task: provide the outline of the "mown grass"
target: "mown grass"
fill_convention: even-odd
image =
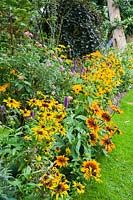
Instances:
[[[119,127],[122,130],[123,134],[114,136],[113,142],[115,143],[116,147],[112,152],[105,157],[103,156],[98,160],[101,164],[100,163],[101,169],[101,176],[102,182],[100,183],[88,184],[87,191],[87,192],[79,197],[78,200],[133,200],[133,90],[129,90],[131,91],[121,100],[119,107],[125,112],[121,115],[117,114],[114,115],[113,120]]]

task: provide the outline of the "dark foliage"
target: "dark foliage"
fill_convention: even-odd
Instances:
[[[70,45],[72,49],[72,56],[80,56],[94,51],[99,47],[101,40],[101,34],[97,27],[100,26],[101,20],[97,14],[92,10],[86,7],[86,4],[77,2],[72,2],[72,3],[64,1],[60,6],[59,19],[63,18],[63,23],[62,25],[60,42],[66,45]],[[63,12],[63,17],[62,15]]]
[[[41,26],[43,31],[47,36],[48,39],[51,35],[53,35],[52,31],[54,31],[55,41],[55,42],[58,46],[58,44],[70,45],[71,49],[70,57],[71,56],[72,57],[86,55],[84,54],[90,53],[94,51],[100,46],[102,38],[102,34],[103,30],[102,31],[101,26],[103,19],[96,6],[96,4],[93,5],[92,2],[85,0],[83,1],[79,0],[73,1],[75,0],[57,0],[55,4],[47,4],[43,7],[43,11],[41,15],[41,19],[40,26]],[[56,18],[56,22],[54,25],[54,29],[51,29],[52,24],[49,24],[50,21],[53,14],[54,14]],[[55,8],[56,12],[52,13]]]
[[[71,45],[70,46],[72,50],[72,56],[80,56],[94,51],[100,46],[101,38],[101,33],[99,27],[101,26],[102,20],[101,16],[90,7],[86,2],[76,1],[68,1],[63,0],[65,1],[61,1],[59,8],[58,15],[58,19],[60,23],[62,20],[60,43],[67,45]]]

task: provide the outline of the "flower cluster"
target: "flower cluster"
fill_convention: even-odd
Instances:
[[[72,88],[75,93],[76,94],[80,94],[78,93],[82,92],[87,95],[94,95],[99,98],[104,98],[110,94],[110,93],[114,94],[115,91],[117,94],[117,87],[122,84],[122,82],[121,78],[125,73],[122,67],[122,65],[121,63],[116,56],[112,53],[111,52],[108,56],[104,56],[99,52],[97,50],[97,52],[87,55],[83,57],[84,65],[84,72],[80,74],[77,71],[76,75],[78,78],[79,76],[82,81],[81,82],[80,80],[81,84],[74,84],[72,87]],[[87,91],[92,91],[90,92]],[[91,60],[90,58],[91,56]]]
[[[16,197],[21,194],[22,198],[31,193],[39,199],[47,197],[53,199],[73,198],[77,195],[85,192],[86,185],[89,185],[91,181],[101,181],[100,171],[101,173],[100,165],[96,157],[99,152],[106,154],[112,151],[116,147],[112,139],[115,134],[121,134],[120,128],[111,120],[115,112],[122,114],[122,110],[111,102],[112,98],[117,92],[119,87],[122,83],[121,78],[125,73],[119,60],[111,52],[108,56],[104,56],[98,51],[85,56],[81,59],[77,59],[73,62],[62,55],[60,48],[66,49],[60,45],[57,49],[44,52],[48,54],[49,59],[45,59],[45,71],[55,74],[50,78],[46,76],[48,83],[42,86],[46,92],[45,94],[41,90],[37,90],[30,92],[29,88],[34,83],[36,86],[36,70],[30,68],[31,72],[35,79],[31,81],[31,85],[26,81],[27,77],[17,69],[10,70],[10,74],[14,82],[17,86],[12,94],[7,93],[7,99],[6,95],[1,97],[3,103],[0,106],[1,121],[10,129],[10,133],[2,140],[2,149],[0,153],[5,165],[9,168],[14,176],[12,183],[14,186],[16,179],[19,180],[19,187],[17,188]],[[19,96],[13,99],[13,94],[18,94],[19,88],[29,92],[23,94],[22,101],[19,100]],[[8,83],[0,87],[0,92],[6,94],[6,90],[10,90],[10,86]],[[39,51],[43,51],[43,47],[39,47],[39,43],[35,43],[35,48],[39,48]],[[48,85],[50,85],[51,90],[48,93]],[[59,58],[57,54],[61,54]],[[28,67],[31,67],[29,62]],[[18,82],[15,82],[16,77]],[[28,35],[26,37],[32,37]]]
[[[73,114],[73,109],[68,109],[52,97],[48,99],[40,90],[37,94],[38,98],[29,99],[25,104],[26,108],[22,108],[22,103],[10,98],[3,100],[8,112],[8,116],[14,114],[14,124],[7,124],[13,128],[14,128],[14,135],[10,136],[10,138],[15,137],[18,142],[17,147],[13,147],[15,154],[8,155],[6,159],[9,161],[9,168],[13,159],[15,163],[24,163],[19,169],[20,171],[17,177],[21,180],[21,184],[28,188],[29,182],[34,183],[34,187],[37,188],[38,193],[42,194],[44,193],[49,194],[54,198],[58,199],[59,197],[63,198],[69,196],[79,193],[80,194],[84,192],[87,182],[93,180],[100,182],[100,172],[99,163],[93,158],[95,154],[91,152],[96,152],[97,147],[103,149],[107,153],[111,151],[115,146],[111,140],[111,138],[119,129],[111,121],[111,116],[108,112],[103,110],[97,101],[92,101],[90,105],[84,103],[84,108],[78,116],[79,108],[78,106],[73,104],[75,110],[75,114]],[[26,179],[22,172],[29,170]],[[18,124],[18,118],[22,121]],[[86,111],[86,116],[82,114]],[[20,129],[20,123],[23,124]],[[33,174],[37,174],[34,177]],[[21,134],[19,133],[21,129]]]

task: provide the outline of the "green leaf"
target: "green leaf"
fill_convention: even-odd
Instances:
[[[90,106],[91,106],[93,99],[90,97],[87,98],[89,105]]]
[[[23,170],[23,175],[26,176],[24,177],[28,179],[30,174],[31,174],[31,168],[32,167],[28,166]]]
[[[19,92],[23,87],[23,85],[18,83],[18,84],[15,85],[17,88]]]
[[[84,140],[84,153],[87,159],[90,160],[92,155],[91,152],[91,148],[86,140],[85,142]]]
[[[2,154],[2,156],[7,155],[5,154],[10,154],[11,152],[10,148],[6,149],[1,150],[0,155]]]
[[[80,119],[86,121],[87,117],[86,117],[82,115],[78,115],[77,117],[76,115],[76,119]]]
[[[73,142],[74,139],[75,141],[75,137],[72,135],[73,131],[73,127],[72,127],[67,131],[67,135],[66,135],[71,145]]]
[[[75,150],[75,146],[73,144],[71,149],[73,160],[74,161],[75,161],[79,158],[78,157]]]
[[[21,181],[15,178],[15,180],[14,181],[10,181],[10,185],[15,186],[17,186],[20,190],[21,188]]]
[[[31,86],[31,83],[27,81],[24,81],[25,84],[29,86]]]
[[[29,186],[31,188],[37,188],[39,186],[35,183],[28,183],[27,186]]]
[[[2,194],[0,197],[1,200],[18,200],[15,198],[11,198],[6,195],[7,194]]]
[[[16,149],[15,147],[12,151],[12,152],[13,157],[16,153]]]
[[[78,155],[79,156],[80,156],[80,152],[79,152],[81,145],[81,140],[79,139],[76,146],[76,152]]]

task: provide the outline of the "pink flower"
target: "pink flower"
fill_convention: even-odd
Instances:
[[[27,37],[33,37],[33,34],[28,31],[27,31],[23,33],[25,34],[24,35]]]
[[[52,65],[50,61],[51,60],[47,60],[46,65],[47,67],[51,67]]]
[[[36,47],[37,46],[41,48],[42,48],[42,44],[37,41],[35,43]]]
[[[33,37],[33,34],[31,33],[29,33],[29,37]]]
[[[22,80],[20,81],[24,80],[24,77],[23,76],[18,76],[18,80]]]
[[[25,37],[26,36],[29,36],[29,32],[27,31],[28,32],[24,32]]]
[[[63,63],[62,57],[61,59],[60,57],[58,58],[59,62]]]
[[[66,69],[62,66],[60,67],[61,71],[64,71]]]
[[[7,54],[2,54],[3,59],[4,58],[7,57]]]

